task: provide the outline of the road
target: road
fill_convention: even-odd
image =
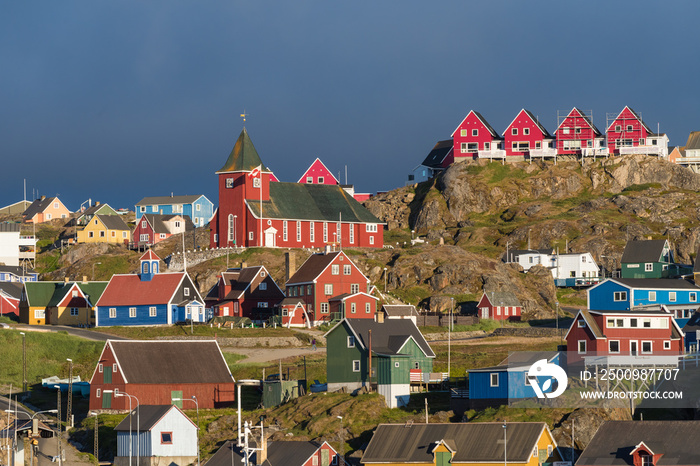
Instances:
[[[58,325],[18,325],[12,328],[19,330],[40,332],[66,332],[70,335],[94,341],[107,341],[108,339],[115,340],[127,340],[127,338],[111,335],[104,333],[82,328]]]

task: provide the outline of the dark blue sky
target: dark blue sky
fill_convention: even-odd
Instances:
[[[88,198],[131,209],[144,196],[203,193],[217,204],[215,171],[222,166],[243,126],[239,113],[250,113],[246,126],[261,157],[282,181],[295,181],[317,156],[336,174],[348,166],[349,181],[364,193],[400,187],[437,140],[448,138],[470,109],[478,110],[501,133],[522,107],[531,110],[551,133],[557,127],[557,112],[568,112],[573,106],[592,111],[595,124],[604,131],[607,113],[618,113],[626,104],[638,111],[649,126],[669,134],[671,145],[684,145],[690,131],[699,130],[697,19],[700,15],[700,1],[647,1],[412,1],[207,1],[48,0],[33,2],[3,2],[0,8],[0,150],[1,161],[0,206],[21,200],[25,177],[30,200],[34,189],[47,196],[58,194],[72,211]]]

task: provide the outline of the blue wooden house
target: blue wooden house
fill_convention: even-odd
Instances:
[[[685,351],[692,353],[698,352],[698,340],[699,342],[698,334],[700,331],[700,313],[695,313],[686,323],[682,328],[685,335]]]
[[[38,273],[31,269],[27,269],[20,266],[8,266],[0,265],[0,282],[33,282],[38,281]]]
[[[677,323],[682,328],[698,308],[698,296],[700,289],[694,284],[688,281],[680,279],[634,279],[616,278],[606,280],[592,287],[587,290],[588,302],[588,309],[595,310],[627,311],[632,310],[666,310],[673,313]]]
[[[550,352],[523,352],[512,354],[497,366],[468,370],[469,396],[469,409],[482,409],[486,407],[507,404],[509,400],[529,398],[537,398],[536,393],[527,379],[527,375],[530,368],[534,363],[545,358],[549,363],[561,365],[560,353]]]
[[[186,272],[172,273],[160,273],[160,259],[149,249],[140,259],[140,274],[119,274],[112,277],[96,305],[96,326],[120,326],[173,324],[179,322],[203,322],[208,319],[204,307],[204,301],[194,283]]]
[[[177,214],[190,217],[196,227],[201,227],[209,223],[214,213],[214,204],[203,195],[193,195],[173,196],[168,196],[146,197],[137,203],[135,211],[137,221],[144,213],[153,214],[170,215]]]

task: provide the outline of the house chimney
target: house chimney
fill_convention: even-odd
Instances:
[[[376,314],[376,321],[379,323],[384,323],[385,316],[383,310],[379,310]]]
[[[64,283],[68,283],[70,280],[71,279],[67,276],[65,277],[64,278]]]
[[[86,284],[88,282],[87,277],[86,275],[83,275],[82,280],[83,284]]]
[[[41,201],[42,199],[42,201],[46,199],[46,196],[42,195],[40,198]]]
[[[292,275],[293,276],[296,271],[295,257],[291,251],[287,251],[285,254],[285,283],[289,281]]]
[[[243,269],[247,267],[247,262],[243,261],[242,263],[241,261],[241,269]]]

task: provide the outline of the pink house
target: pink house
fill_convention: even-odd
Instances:
[[[315,160],[299,179],[297,183],[317,184],[336,185],[340,184],[339,182],[332,173],[323,163],[318,157]]]
[[[557,155],[568,155],[585,156],[608,155],[608,149],[604,145],[604,138],[602,134],[592,122],[590,117],[575,106],[561,122],[555,131]]]
[[[609,152],[615,155],[640,154],[655,155],[664,157],[668,157],[668,138],[666,134],[660,133],[652,133],[651,129],[645,124],[640,115],[630,108],[627,105],[618,115],[607,128],[607,137]]]
[[[471,159],[476,158],[505,158],[505,151],[503,151],[503,139],[499,135],[480,113],[471,110],[454,131],[452,134],[454,148],[452,152],[454,161],[467,158]]]
[[[556,156],[556,150],[553,138],[545,128],[529,110],[522,109],[515,118],[508,126],[503,135],[505,143],[506,158],[515,157],[527,157],[531,158],[538,157]]]

